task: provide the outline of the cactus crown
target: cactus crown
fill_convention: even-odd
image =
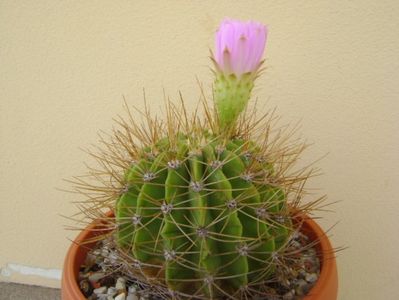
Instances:
[[[301,207],[300,200],[304,192],[304,183],[313,174],[310,168],[292,171],[292,167],[306,145],[302,143],[292,143],[289,139],[293,133],[288,126],[272,130],[276,117],[272,111],[258,117],[255,105],[251,111],[246,107],[260,64],[251,72],[239,75],[221,73],[215,59],[214,107],[210,107],[204,95],[201,99],[202,114],[198,109],[190,116],[181,100],[179,105],[165,100],[165,119],[152,117],[147,106],[143,112],[141,122],[135,119],[127,106],[128,117],[116,119],[118,126],[109,137],[101,138],[102,147],[100,151],[90,152],[100,164],[101,168],[90,168],[89,177],[78,177],[73,180],[77,191],[89,197],[90,201],[81,203],[81,210],[92,219],[102,218],[108,233],[104,236],[112,237],[121,270],[158,289],[165,298],[250,298],[257,293],[266,293],[264,289],[265,284],[274,280],[284,270],[291,237],[297,232],[292,217],[295,213],[311,209],[320,199]],[[114,210],[115,217],[106,217],[104,212],[109,209]]]

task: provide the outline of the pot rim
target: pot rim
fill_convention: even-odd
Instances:
[[[302,300],[331,300],[337,298],[338,284],[338,279],[336,261],[332,246],[326,234],[316,222],[309,216],[303,213],[294,216],[294,220],[302,223],[301,232],[303,232],[312,240],[317,240],[316,248],[320,257],[321,269],[319,277],[316,283],[309,292]],[[80,266],[83,263],[88,251],[94,247],[95,242],[82,245],[82,242],[94,236],[96,232],[94,229],[99,226],[99,221],[95,220],[84,229],[79,234],[72,243],[67,253],[64,263],[61,286],[62,300],[84,300],[86,299],[80,290],[77,279]],[[109,211],[106,215],[109,217],[113,217],[113,212]]]

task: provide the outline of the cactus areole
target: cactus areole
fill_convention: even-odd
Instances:
[[[215,76],[213,90],[214,107],[209,108],[206,100],[202,101],[204,110],[203,117],[196,112],[189,117],[182,100],[180,106],[166,102],[166,121],[151,117],[147,108],[144,114],[145,126],[137,123],[130,113],[129,121],[119,120],[122,129],[115,130],[110,142],[104,142],[106,150],[95,156],[106,170],[92,170],[91,174],[105,186],[97,189],[83,180],[77,181],[78,189],[100,193],[102,197],[90,197],[95,208],[114,207],[113,228],[112,232],[118,252],[130,274],[136,274],[140,280],[163,287],[173,297],[181,298],[218,299],[222,298],[245,299],[266,283],[276,279],[276,269],[285,267],[284,263],[290,239],[295,233],[296,228],[292,221],[292,212],[300,210],[298,203],[303,193],[303,186],[310,173],[305,169],[295,172],[289,171],[303,148],[303,144],[286,143],[288,136],[281,130],[273,136],[270,129],[274,119],[273,115],[266,114],[258,119],[255,107],[250,113],[247,106],[261,64],[267,36],[267,27],[259,23],[224,20],[216,34],[216,44],[212,58]],[[112,179],[102,178],[106,174]]]

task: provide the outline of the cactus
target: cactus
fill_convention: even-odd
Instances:
[[[147,106],[142,114],[145,123],[138,123],[127,107],[128,119],[118,118],[119,128],[115,128],[109,140],[100,139],[105,146],[99,153],[90,153],[100,162],[102,169],[90,168],[90,177],[101,184],[97,185],[83,178],[75,178],[76,190],[89,197],[89,204],[83,203],[81,210],[91,218],[102,218],[110,232],[104,236],[113,238],[121,270],[153,288],[157,287],[166,298],[247,299],[255,295],[268,295],[264,285],[284,274],[291,238],[297,231],[292,219],[295,212],[310,209],[319,199],[302,208],[298,205],[304,192],[304,184],[313,172],[305,168],[295,172],[290,170],[305,146],[289,141],[292,132],[286,132],[284,128],[273,133],[271,128],[275,119],[273,113],[266,113],[258,119],[256,106],[250,111],[247,106],[255,80],[258,76],[267,33],[266,27],[257,23],[224,22],[217,34],[215,55],[212,59],[215,67],[214,106],[210,108],[206,99],[202,97],[203,117],[196,111],[190,117],[182,100],[180,106],[166,100],[166,121],[152,117]],[[116,217],[104,217],[103,208],[113,209]]]

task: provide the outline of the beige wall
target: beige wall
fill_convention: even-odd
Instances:
[[[340,286],[340,299],[399,299],[398,218],[399,136],[398,132],[399,88],[399,2],[395,0],[377,1],[351,1],[156,1],[107,1],[0,1],[0,266],[2,270],[0,280],[59,286],[58,280],[44,278],[58,276],[69,241],[75,234],[64,231],[62,226],[67,222],[58,214],[70,215],[76,210],[70,203],[76,197],[55,190],[67,186],[62,180],[81,173],[87,156],[78,149],[96,142],[98,129],[111,129],[113,116],[122,112],[122,95],[126,96],[129,103],[142,105],[142,87],[146,88],[149,101],[156,111],[164,89],[174,99],[178,90],[182,90],[189,107],[193,106],[199,95],[195,75],[209,87],[212,79],[209,69],[208,48],[213,46],[213,33],[223,16],[263,21],[271,26],[267,50],[267,70],[257,83],[256,95],[270,107],[277,106],[284,122],[302,121],[302,135],[315,144],[304,156],[304,163],[329,152],[319,164],[325,175],[313,181],[313,186],[328,194],[331,201],[342,201],[333,207],[337,213],[324,215],[322,223],[325,228],[340,220],[334,231],[332,239],[335,246],[350,246],[347,250],[338,254]],[[26,276],[20,273],[40,273]]]

